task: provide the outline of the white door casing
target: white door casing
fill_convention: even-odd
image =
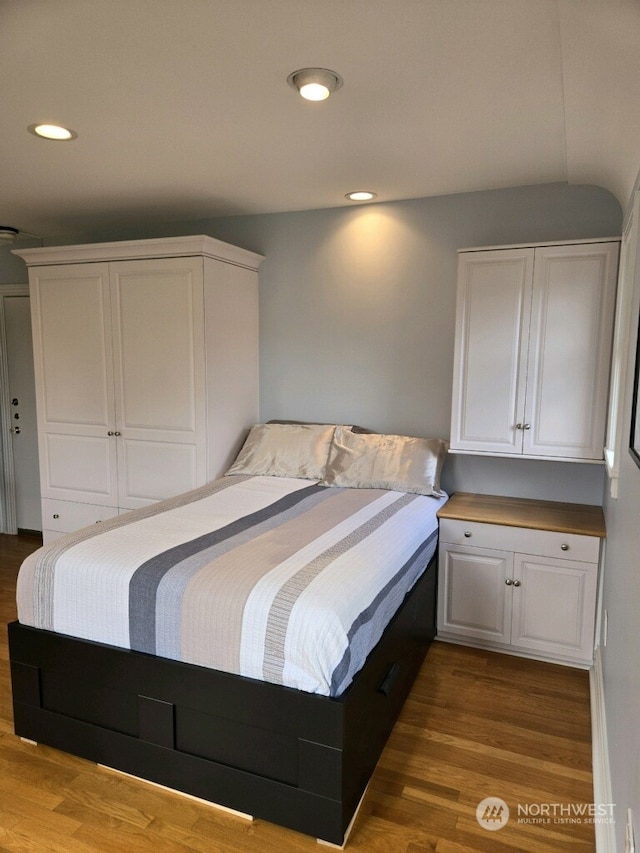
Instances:
[[[4,509],[4,526],[7,533],[15,533],[20,530],[42,530],[38,460],[37,426],[29,295],[27,285],[4,286],[0,292],[1,299],[0,318],[2,325],[0,340],[2,375],[2,398],[0,405],[2,412],[2,446],[4,450],[2,462],[2,489]]]

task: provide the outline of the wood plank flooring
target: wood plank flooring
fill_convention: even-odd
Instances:
[[[594,853],[594,827],[584,822],[523,823],[523,808],[537,813],[544,804],[563,806],[593,802],[588,679],[587,672],[435,642],[432,647],[375,772],[346,849],[371,853],[554,853],[559,852]],[[15,579],[20,561],[38,544],[32,537],[0,536],[0,851],[27,853],[181,853],[300,853],[324,850],[314,840],[259,820],[249,823],[204,805],[123,777],[47,747],[25,744],[13,735],[6,623],[15,618]],[[503,828],[491,832],[476,820],[476,806],[487,797],[500,797],[509,807],[511,817]]]

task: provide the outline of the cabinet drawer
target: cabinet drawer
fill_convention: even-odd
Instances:
[[[119,510],[115,507],[44,498],[42,502],[42,514],[43,528],[50,531],[65,532],[71,532],[92,524],[117,516]]]
[[[553,531],[532,529],[450,519],[441,519],[440,524],[440,542],[486,548],[500,549],[534,555],[596,563],[600,560],[600,537],[562,533]]]

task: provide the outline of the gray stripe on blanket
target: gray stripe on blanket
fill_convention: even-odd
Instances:
[[[227,525],[169,549],[143,563],[135,572],[129,583],[129,623],[131,648],[143,652],[156,654],[156,606],[158,589],[164,577],[178,564],[197,559],[197,565],[188,566],[190,576],[204,563],[209,561],[211,551],[221,547],[221,554],[233,545],[232,541],[247,534],[251,537],[257,525],[264,525],[274,518],[280,524],[281,513],[290,512],[292,508],[310,498],[323,499],[329,490],[324,487],[313,484],[308,487],[286,495],[269,505],[255,512],[239,518]]]
[[[362,611],[352,625],[348,633],[348,644],[342,659],[333,672],[330,690],[330,695],[334,697],[340,696],[353,680],[355,672],[351,671],[353,657],[361,659],[355,652],[361,637],[367,649],[372,648],[410,590],[421,576],[428,565],[429,559],[433,552],[434,541],[439,533],[435,530],[421,545],[378,594],[367,608]],[[385,608],[388,618],[380,623],[380,634],[372,645],[371,635],[362,630],[376,615],[382,603]],[[406,575],[413,575],[411,585],[407,588],[403,581]]]
[[[271,605],[266,628],[263,676],[267,681],[282,683],[285,659],[285,645],[288,624],[292,608],[298,598],[327,565],[365,539],[376,529],[416,498],[415,494],[404,494],[395,501],[386,507],[348,535],[312,560],[285,583]]]
[[[211,563],[226,554],[260,536],[281,526],[305,513],[310,509],[333,496],[335,489],[326,488],[321,492],[316,492],[279,513],[271,515],[253,526],[248,526],[235,535],[183,560],[167,571],[158,584],[156,596],[156,655],[178,660],[184,659],[182,622],[184,614],[182,605],[186,590],[193,578],[205,564]]]

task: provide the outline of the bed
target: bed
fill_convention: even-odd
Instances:
[[[32,554],[22,565],[17,583],[18,619],[8,627],[16,734],[254,817],[262,818],[342,846],[380,754],[435,633],[437,512],[447,498],[440,488],[440,474],[447,447],[443,441],[362,433],[346,425],[256,424],[227,475],[199,489],[62,537]]]

